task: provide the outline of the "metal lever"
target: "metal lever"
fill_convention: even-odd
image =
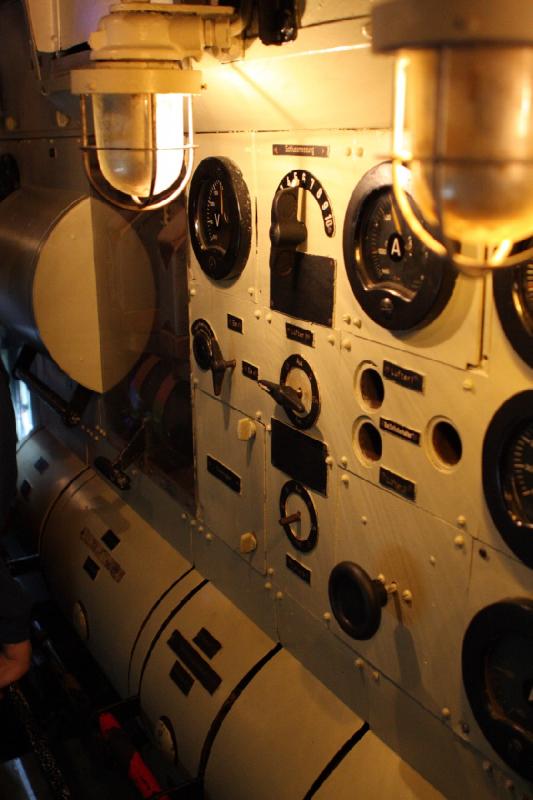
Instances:
[[[222,385],[225,373],[228,369],[233,370],[236,365],[236,359],[226,360],[223,357],[218,341],[214,338],[211,343],[212,353],[211,367],[213,385],[213,389],[215,396],[219,396],[222,389]]]
[[[141,424],[123,449],[113,461],[106,457],[102,456],[98,456],[94,461],[94,467],[98,471],[121,491],[129,490],[131,485],[131,480],[125,470],[141,456],[144,451],[146,442],[145,421]]]
[[[283,526],[286,525],[290,525],[297,522],[301,521],[301,511],[297,511],[292,514],[288,516],[278,519],[279,524]]]
[[[307,229],[305,223],[297,218],[298,211],[299,187],[288,187],[277,191],[272,204],[271,217],[270,237],[271,243],[270,268],[279,272],[286,274],[294,268],[296,247],[307,240]]]
[[[291,411],[298,414],[304,414],[306,410],[300,399],[302,393],[289,386],[279,384],[266,380],[258,380],[258,386],[272,396],[275,401],[287,411]]]

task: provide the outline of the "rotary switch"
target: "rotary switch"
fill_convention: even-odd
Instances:
[[[270,268],[282,274],[286,274],[294,269],[295,255],[297,246],[305,242],[307,238],[307,230],[304,222],[298,219],[299,194],[302,190],[298,187],[287,187],[279,190],[276,194],[272,205],[271,216],[270,238],[271,242]]]
[[[302,356],[295,354],[288,357],[283,364],[280,373],[279,383],[262,379],[258,381],[258,386],[271,395],[276,402],[281,406],[295,427],[303,430],[312,427],[318,417],[320,410],[320,398],[317,380],[310,365]]]
[[[224,359],[219,345],[215,335],[211,327],[207,321],[203,319],[197,319],[193,324],[191,329],[193,337],[192,347],[194,356],[197,364],[202,370],[206,371],[210,370],[212,374],[213,390],[216,397],[221,394],[223,381],[227,370],[234,370],[236,363],[235,359],[229,360]]]
[[[371,579],[364,569],[356,563],[345,561],[336,565],[330,574],[328,589],[330,604],[337,622],[344,632],[354,639],[359,640],[367,640],[373,637],[381,625],[381,611],[388,601],[388,591],[379,579]]]

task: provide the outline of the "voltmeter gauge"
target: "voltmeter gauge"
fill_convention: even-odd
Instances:
[[[527,780],[533,780],[533,600],[526,598],[504,599],[484,608],[473,618],[464,636],[462,654],[462,667],[465,690],[474,715],[481,729],[493,748],[510,767]]]
[[[368,316],[383,327],[395,331],[406,331],[427,325],[441,312],[451,297],[456,279],[456,271],[448,261],[434,254],[407,227],[398,210],[393,196],[391,163],[383,163],[366,173],[353,192],[345,217],[343,241],[345,266],[354,295]],[[405,169],[401,173],[405,190],[409,189],[409,173]]]
[[[316,511],[311,496],[302,484],[294,480],[290,480],[283,485],[280,495],[280,517],[279,521],[293,547],[301,552],[309,552],[316,546],[318,539],[318,521]]]
[[[493,276],[494,294],[496,307],[504,330],[514,348],[521,357],[529,366],[533,367],[533,262],[529,262],[512,269],[496,270]]]
[[[244,268],[249,256],[251,240],[251,205],[250,196],[241,172],[233,162],[226,158],[209,157],[201,161],[194,174],[190,185],[188,209],[189,227],[191,242],[195,255],[203,271],[211,278],[217,280],[228,280],[236,278]]]
[[[320,411],[320,396],[316,377],[310,365],[301,355],[293,354],[286,359],[281,367],[279,384],[265,379],[258,380],[258,386],[272,396],[277,403],[281,405],[293,425],[302,430],[312,427],[318,418]]]
[[[533,568],[533,391],[525,391],[512,397],[500,407],[490,423],[485,436],[483,450],[483,481],[486,503],[499,532],[511,550],[528,566]]]

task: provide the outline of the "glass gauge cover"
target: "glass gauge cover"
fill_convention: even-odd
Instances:
[[[452,294],[456,278],[456,271],[448,262],[431,252],[407,227],[396,207],[392,187],[391,163],[383,163],[369,171],[355,188],[347,210],[344,226],[344,257],[347,273],[354,295],[367,314],[382,327],[395,331],[406,331],[427,325],[442,311]],[[407,170],[401,173],[408,189],[409,174]]]
[[[495,303],[502,326],[513,347],[520,356],[529,366],[533,367],[533,262],[528,262],[512,269],[496,270],[493,276],[494,294]]]
[[[483,450],[483,483],[486,502],[496,527],[509,548],[528,566],[533,568],[533,391],[525,391],[514,396],[501,406],[491,421],[485,436]]]
[[[217,280],[230,280],[236,278],[244,269],[250,252],[251,236],[251,205],[250,196],[242,175],[237,166],[227,158],[217,158],[211,157],[201,161],[193,176],[189,191],[188,217],[191,242],[194,253],[203,271],[211,278]]]

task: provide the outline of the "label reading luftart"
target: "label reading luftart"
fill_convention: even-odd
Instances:
[[[381,485],[390,490],[413,502],[416,500],[416,486],[414,482],[395,473],[385,468],[381,467],[379,473],[379,481]]]
[[[421,435],[419,432],[387,418],[380,418],[379,425],[380,425],[380,429],[388,432],[413,444],[420,445]]]
[[[310,585],[311,583],[311,570],[296,560],[291,555],[287,553],[286,556],[286,567],[290,570],[302,580],[306,583]]]
[[[423,392],[424,386],[424,375],[405,368],[388,361],[383,361],[383,374],[385,378],[394,382],[412,391]]]
[[[287,339],[301,343],[311,347],[314,345],[314,336],[312,331],[287,322],[286,325],[286,335]]]

